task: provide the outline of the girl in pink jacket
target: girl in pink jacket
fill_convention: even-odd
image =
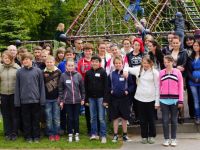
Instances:
[[[164,64],[166,68],[160,71],[160,78],[159,76],[160,84],[160,105],[162,113],[162,120],[163,126],[164,140],[163,145],[165,146],[169,146],[171,143],[171,146],[176,146],[177,144],[176,139],[177,119],[178,108],[184,107],[183,106],[183,78],[181,73],[179,69],[173,68],[173,64],[174,60],[172,56],[168,55],[167,54],[164,58]],[[171,140],[170,142],[169,131],[169,113],[171,117]]]

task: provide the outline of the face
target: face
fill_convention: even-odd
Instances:
[[[98,48],[99,53],[105,53],[106,51],[106,45],[104,44],[100,44]]]
[[[193,47],[194,41],[193,39],[192,39],[187,39],[186,41],[186,45],[191,47],[192,45]]]
[[[156,46],[152,46],[154,45],[150,42],[149,41],[148,48],[149,50],[153,52],[155,52],[156,48]]]
[[[74,62],[67,62],[66,67],[67,71],[71,72],[75,70],[75,66]]]
[[[145,44],[147,47],[148,45],[150,40],[151,42],[152,40],[149,36],[147,39],[146,37]]]
[[[3,61],[3,63],[7,65],[11,64],[11,61],[7,55],[3,55],[3,59],[2,57]]]
[[[200,52],[200,44],[199,46],[198,42],[195,42],[193,45],[193,50],[196,52]]]
[[[41,52],[43,51],[39,50],[35,50],[34,53],[35,60],[36,59],[41,59]]]
[[[143,59],[142,61],[142,65],[145,71],[146,70],[147,70],[151,68],[151,63],[150,65],[146,59]]]
[[[47,69],[52,69],[54,67],[55,63],[55,61],[50,59],[49,59],[45,61],[45,66],[46,64]]]
[[[65,53],[62,52],[58,53],[58,58],[61,60],[65,59],[64,58],[64,54]]]
[[[123,68],[123,64],[121,60],[116,59],[114,63],[115,69],[120,70],[124,69]]]
[[[99,68],[100,66],[100,62],[97,60],[92,60],[91,63],[92,68],[95,70]]]
[[[84,56],[87,58],[91,58],[92,56],[92,49],[85,49],[84,52]]]
[[[112,52],[110,48],[110,43],[106,43],[106,49],[107,53],[112,54]]]
[[[164,58],[164,64],[166,68],[170,68],[173,67],[173,62],[169,61],[169,60]]]
[[[48,56],[48,54],[49,53],[45,52],[41,54],[42,61],[45,62]]]
[[[22,62],[23,66],[26,67],[31,67],[32,65],[32,60],[28,58],[25,58]]]
[[[75,57],[73,53],[66,53],[65,58],[67,59],[71,58],[74,59],[74,57]]]
[[[75,44],[76,51],[77,50],[82,50],[83,48],[83,41],[81,40],[76,40],[74,44]]]
[[[169,34],[168,37],[168,41],[171,45],[174,35],[173,34]]]
[[[180,43],[179,39],[173,39],[172,43],[173,49],[178,50],[180,49],[181,41]]]
[[[120,54],[119,50],[117,46],[113,46],[112,48],[111,46],[112,55],[115,57],[119,55]]]
[[[17,53],[17,49],[13,49],[15,48],[11,49],[10,50],[10,51],[14,58],[15,56],[16,58]]]
[[[136,51],[139,51],[140,49],[140,43],[136,41],[135,41],[133,45],[133,49]]]
[[[130,50],[129,49],[131,48],[131,44],[130,41],[126,40],[124,40],[123,45],[124,49]]]

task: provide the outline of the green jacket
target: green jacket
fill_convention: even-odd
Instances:
[[[20,66],[15,63],[14,63],[10,65],[0,64],[0,94],[2,94],[9,95],[14,94],[15,90],[16,77],[16,73],[19,68],[20,70]]]

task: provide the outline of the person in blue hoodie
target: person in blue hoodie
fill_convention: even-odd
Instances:
[[[111,121],[112,119],[113,121],[114,134],[112,142],[117,142],[118,140],[118,121],[120,117],[122,120],[123,140],[123,141],[127,142],[132,141],[128,138],[127,133],[127,120],[129,119],[130,115],[130,96],[131,94],[134,90],[134,86],[133,81],[131,76],[128,76],[128,78],[124,78],[123,75],[123,59],[120,57],[115,57],[113,61],[113,63],[115,67],[115,71],[113,71],[110,75],[108,79],[108,84],[110,95],[110,101],[109,105]]]

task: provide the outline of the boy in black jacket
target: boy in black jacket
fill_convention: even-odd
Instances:
[[[44,106],[45,102],[45,92],[43,75],[42,71],[38,68],[34,67],[33,66],[32,62],[33,58],[32,54],[28,53],[25,53],[22,57],[22,63],[24,67],[23,67],[17,71],[16,78],[15,98],[14,101],[16,107],[21,107],[22,118],[24,135],[25,140],[30,143],[32,140],[37,143],[39,142],[40,134],[40,129],[39,125],[40,121],[40,112],[41,106]]]
[[[97,118],[99,119],[100,125],[100,129],[101,143],[105,143],[107,142],[106,137],[106,127],[105,112],[105,108],[107,105],[107,79],[108,81],[106,71],[101,67],[100,66],[101,62],[101,58],[97,56],[93,56],[91,59],[91,64],[92,68],[88,71],[86,72],[85,81],[86,101],[87,99],[86,104],[89,103],[89,106],[91,118],[91,135],[90,139],[92,140],[97,139],[98,130],[97,127]],[[98,118],[97,116],[98,113]]]

